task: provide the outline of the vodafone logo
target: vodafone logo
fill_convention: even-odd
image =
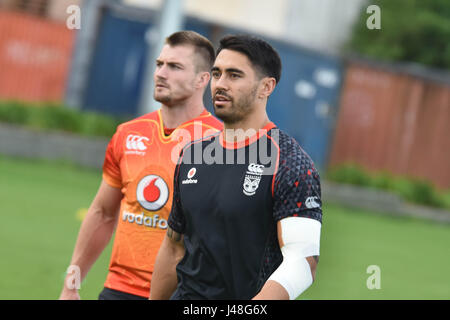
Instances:
[[[160,177],[156,175],[147,175],[139,181],[137,188],[136,193],[137,200],[142,207],[147,210],[152,211],[157,211],[161,209],[166,203],[169,197],[169,189],[165,181]]]
[[[126,141],[126,148],[130,150],[132,150],[143,151],[147,149],[147,147],[144,143],[144,141],[149,141],[149,138],[137,135],[131,135],[131,134],[127,136]]]
[[[189,180],[190,179],[194,176],[196,172],[196,168],[194,167],[193,169],[192,167],[189,171],[187,176]]]

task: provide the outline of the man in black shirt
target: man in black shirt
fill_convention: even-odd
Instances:
[[[319,254],[322,216],[320,183],[318,174],[311,159],[293,138],[277,128],[269,119],[266,112],[267,101],[280,79],[281,62],[277,52],[266,41],[248,36],[227,36],[221,40],[212,71],[211,89],[216,116],[224,121],[224,131],[188,144],[182,151],[175,170],[173,204],[168,222],[169,229],[156,259],[150,299],[295,299],[313,283]]]

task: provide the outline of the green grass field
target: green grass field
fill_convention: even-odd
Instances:
[[[359,210],[352,210],[327,203],[324,207],[320,263],[315,284],[300,298],[305,299],[450,299],[450,226],[419,220],[382,216]],[[0,156],[0,209],[2,221],[0,225],[0,299],[57,299],[62,288],[64,273],[69,263],[81,221],[77,217],[77,210],[88,207],[98,187],[101,177],[101,172],[74,167],[67,164],[13,159]],[[96,299],[106,276],[111,247],[110,245],[97,262],[82,285],[81,295],[83,299]],[[381,271],[381,288],[369,290],[365,284],[370,275],[366,271],[369,265],[378,265]]]

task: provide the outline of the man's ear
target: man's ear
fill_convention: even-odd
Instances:
[[[258,97],[262,99],[264,98],[268,98],[272,93],[274,90],[276,85],[276,81],[275,78],[271,77],[264,77],[261,81],[260,88],[259,92]]]
[[[197,88],[203,88],[207,86],[210,80],[210,76],[211,77],[209,72],[201,72],[198,74],[197,81]]]

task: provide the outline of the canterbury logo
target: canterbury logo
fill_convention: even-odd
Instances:
[[[311,209],[314,208],[318,208],[321,206],[315,201],[319,198],[317,197],[308,197],[305,202],[306,207]]]
[[[264,165],[260,165],[253,163],[251,163],[248,167],[248,173],[252,174],[261,175],[263,174],[263,171]]]
[[[149,141],[149,138],[141,136],[135,135],[128,135],[127,139],[126,140],[126,148],[130,150],[136,150],[143,151],[147,149],[147,148],[143,141]]]

